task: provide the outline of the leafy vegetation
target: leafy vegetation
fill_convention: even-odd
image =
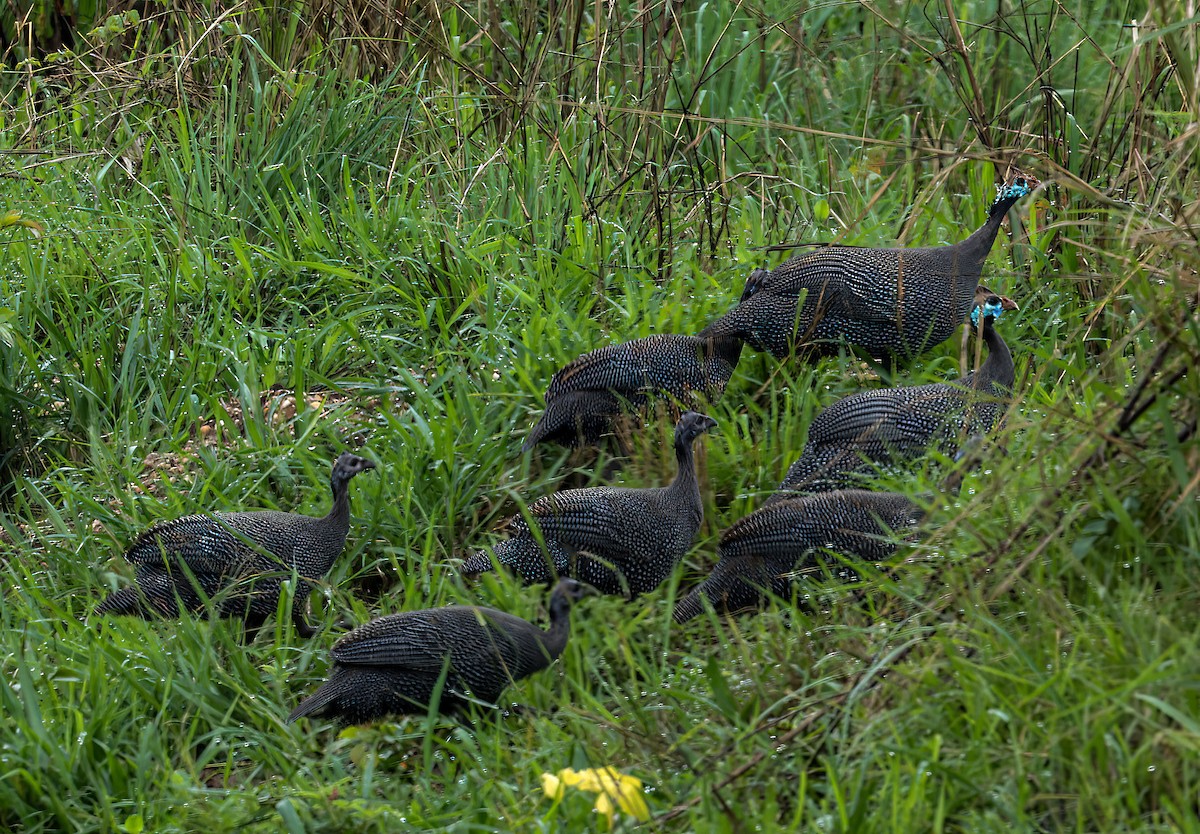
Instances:
[[[507,3],[176,6],[123,10],[65,52],[6,55],[0,134],[0,435],[3,484],[0,825],[26,831],[392,831],[403,825],[461,831],[603,828],[588,796],[547,797],[541,774],[610,766],[643,782],[658,828],[683,831],[1198,831],[1200,712],[1198,446],[1197,25],[1176,3],[1065,2],[641,4]],[[923,541],[849,584],[819,572],[787,603],[753,618],[670,627],[673,597],[712,561],[716,537],[783,476],[818,408],[875,380],[852,356],[812,366],[747,354],[720,403],[704,461],[705,526],[680,578],[639,602],[587,599],[561,662],[509,691],[523,712],[458,721],[428,716],[354,730],[282,723],[292,706],[323,677],[332,632],[302,642],[284,618],[247,647],[227,623],[96,621],[89,609],[128,574],[119,554],[141,527],[192,511],[263,507],[323,511],[328,462],[344,446],[361,446],[382,465],[355,483],[352,537],[316,604],[327,626],[404,609],[475,600],[536,618],[544,593],[496,576],[466,586],[453,569],[509,512],[569,480],[595,483],[608,458],[517,451],[553,369],[585,349],[654,332],[693,332],[736,300],[748,270],[784,257],[771,248],[816,239],[875,245],[953,242],[982,222],[998,175],[1015,162],[1048,183],[995,248],[984,278],[1023,306],[1000,326],[1018,361],[1017,399],[1000,445],[960,495],[935,508]],[[665,421],[649,424],[618,481],[659,484],[673,473]],[[955,340],[901,375],[914,383],[955,377],[964,358]],[[932,489],[933,470],[888,483],[914,494]]]

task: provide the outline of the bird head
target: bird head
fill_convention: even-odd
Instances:
[[[1018,310],[1019,306],[1016,302],[1005,296],[998,295],[985,286],[981,285],[976,289],[975,304],[971,312],[970,321],[973,326],[978,326],[981,313],[986,318],[990,318],[994,323],[1004,311]]]
[[[744,302],[760,290],[771,275],[771,271],[763,268],[757,268],[753,270],[748,278],[738,303]]]
[[[558,581],[553,592],[553,596],[562,596],[574,603],[586,596],[594,596],[599,595],[599,591],[590,585],[571,578],[563,578]]]
[[[350,452],[343,452],[335,461],[333,469],[333,479],[348,480],[363,471],[376,468],[374,461],[358,456]]]
[[[1015,169],[1000,189],[991,208],[991,213],[1001,209],[1006,211],[1015,201],[1031,193],[1041,183],[1036,177]]]
[[[717,421],[705,415],[689,410],[682,415],[675,429],[675,437],[677,442],[690,443],[702,434],[718,425]]]

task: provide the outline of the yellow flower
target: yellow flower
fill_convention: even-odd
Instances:
[[[558,776],[550,773],[543,773],[541,776],[543,790],[546,796],[553,799],[561,799],[563,792],[563,786],[561,781]]]
[[[546,796],[556,800],[562,798],[565,786],[571,786],[581,790],[599,794],[595,803],[595,810],[605,816],[611,829],[616,808],[640,821],[648,821],[649,810],[643,795],[641,779],[620,773],[616,768],[609,766],[601,768],[592,768],[579,771],[569,768],[560,770],[557,774],[543,773],[541,777],[543,790]]]

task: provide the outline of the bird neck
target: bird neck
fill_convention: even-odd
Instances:
[[[749,334],[740,325],[737,317],[731,311],[711,322],[697,334],[700,338],[711,339],[721,352],[729,351],[733,357],[731,364],[735,364],[740,354],[743,340]],[[734,310],[738,309],[736,304]]]
[[[739,336],[722,334],[707,337],[711,340],[709,351],[731,366],[736,366],[740,358],[744,342]]]
[[[331,478],[332,506],[324,520],[334,525],[349,527],[350,507],[348,487],[350,479],[339,475],[335,475]]]
[[[677,462],[677,472],[671,487],[672,491],[693,494],[699,503],[699,488],[695,470],[694,451],[694,438],[690,440],[678,435],[675,441],[675,451]]]
[[[988,355],[977,375],[977,380],[980,387],[999,385],[1005,388],[1010,388],[1014,380],[1014,367],[1011,353],[1006,343],[993,326],[993,318],[988,316],[984,318],[982,337],[988,348]]]
[[[550,626],[544,634],[541,642],[551,660],[557,659],[564,650],[570,634],[570,614],[572,603],[565,592],[556,590],[552,595],[550,602]]]
[[[722,338],[726,335],[724,331],[725,317],[723,316],[706,325],[697,335],[700,339],[712,339],[714,340]]]
[[[1018,195],[1013,195],[996,200],[990,208],[988,217],[984,224],[961,243],[962,248],[972,252],[972,258],[982,262],[991,249],[1002,222],[1010,209],[1022,198]]]

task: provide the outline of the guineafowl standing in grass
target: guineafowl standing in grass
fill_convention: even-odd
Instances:
[[[495,561],[519,574],[526,584],[551,581],[555,575],[571,575],[608,594],[624,594],[632,598],[655,589],[667,578],[689,548],[702,521],[703,512],[692,447],[697,438],[717,425],[715,420],[695,412],[685,412],[675,428],[674,445],[678,468],[674,481],[667,487],[638,489],[603,486],[562,491],[539,499],[527,508],[536,530],[518,515],[508,522],[511,537],[494,548]],[[460,570],[467,575],[493,570],[493,560],[483,550],[466,561]]]
[[[319,518],[279,511],[258,511],[193,515],[155,525],[139,535],[124,557],[135,566],[135,583],[111,594],[95,608],[95,614],[177,617],[184,611],[207,616],[209,603],[219,616],[245,619],[247,639],[251,639],[267,618],[276,612],[283,580],[297,578],[291,613],[297,632],[307,638],[317,631],[305,618],[311,582],[324,576],[343,550],[350,519],[348,484],[358,473],[375,467],[375,463],[345,451],[334,463],[331,478],[333,505],[327,516]]]
[[[777,493],[766,500],[765,505],[781,500],[796,492],[813,493],[858,485],[878,467],[920,457],[933,450],[952,457],[964,441],[991,431],[1004,411],[1014,380],[1014,363],[1008,347],[993,326],[1003,311],[1017,309],[1015,302],[980,289],[971,320],[978,326],[982,315],[981,336],[990,353],[979,369],[954,382],[861,391],[824,408],[812,421],[803,453],[790,467]]]
[[[991,207],[986,222],[969,237],[953,245],[918,248],[864,248],[830,244],[787,261],[772,271],[759,269],[752,272],[738,306],[701,331],[700,337],[740,337],[755,350],[768,351],[781,360],[797,350],[816,356],[836,353],[844,342],[877,359],[905,362],[946,340],[969,316],[984,263],[1006,213],[1039,183],[1034,177],[1019,173],[1009,179]]]
[[[545,411],[524,442],[522,449],[527,452],[540,442],[554,442],[562,445],[593,444],[612,429],[614,421],[621,413],[643,410],[656,399],[666,397],[686,407],[699,406],[697,394],[712,402],[719,398],[737,365],[743,344],[738,337],[702,338],[688,335],[660,334],[624,343],[606,346],[580,356],[555,373],[545,393]]]
[[[724,614],[761,607],[767,591],[778,596],[788,596],[792,572],[815,563],[822,549],[869,562],[887,558],[895,551],[895,532],[918,524],[924,512],[905,495],[854,490],[840,490],[815,495],[790,497],[761,508],[736,522],[722,534],[718,548],[719,559],[709,576],[677,603],[672,617],[680,624],[701,614],[707,604]]]
[[[304,716],[328,716],[347,724],[370,722],[388,715],[427,711],[437,697],[439,710],[446,713],[464,707],[473,700],[494,704],[507,685],[546,668],[561,655],[569,638],[571,606],[592,589],[572,579],[561,579],[550,596],[550,627],[545,631],[516,616],[490,608],[459,605],[399,613],[372,620],[341,637],[331,650],[333,668],[328,680],[288,716],[288,723]]]

